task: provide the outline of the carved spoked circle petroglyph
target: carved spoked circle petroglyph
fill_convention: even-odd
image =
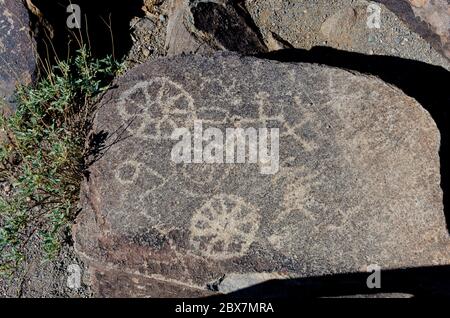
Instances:
[[[196,118],[196,113],[194,107],[194,101],[190,94],[184,90],[182,86],[166,78],[158,77],[148,81],[139,82],[122,94],[119,99],[119,103],[118,107],[120,116],[127,122],[131,122],[128,130],[136,137],[146,139],[170,139],[171,134],[174,129],[180,127],[186,127],[188,123],[193,122]]]
[[[218,260],[222,260],[241,256],[245,254],[254,240],[258,229],[259,229],[260,218],[258,210],[253,206],[238,196],[232,195],[221,194],[215,196],[204,204],[200,209],[195,212],[191,221],[191,228],[190,243],[194,252],[203,256]]]

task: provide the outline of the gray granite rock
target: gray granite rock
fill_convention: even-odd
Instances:
[[[193,27],[189,26],[187,17],[190,12],[189,1],[185,0],[169,0],[170,5],[168,15],[168,23],[165,38],[165,47],[168,55],[170,56],[185,53],[195,53],[204,54],[213,52],[214,48],[195,36],[191,31]]]
[[[436,50],[440,52],[450,60],[450,0],[374,0],[385,5],[396,14],[416,32],[429,42]]]
[[[450,61],[448,57],[448,53],[444,53],[448,45],[450,13],[446,4],[446,0],[409,0],[416,3],[415,7],[406,0],[318,0],[314,1],[304,0],[291,1],[277,0],[244,0],[252,18],[262,34],[269,50],[278,50],[286,47],[309,50],[314,47],[321,46],[330,47],[341,50],[371,55],[393,56],[420,61],[430,64],[438,65],[450,70]],[[419,2],[428,3],[419,8]]]
[[[30,21],[27,9],[24,5],[22,1],[10,0],[0,0],[0,98],[7,102],[8,104],[12,102],[12,97],[15,91],[17,83],[26,84],[30,83],[36,70],[35,41],[30,35]]]
[[[116,86],[105,95],[96,116],[92,139],[101,151],[82,188],[81,211],[74,229],[76,249],[92,271],[92,289],[97,296],[199,296],[214,293],[211,288],[223,281],[225,285],[214,290],[230,291],[270,278],[308,277],[328,274],[366,271],[368,264],[378,264],[383,269],[445,264],[450,262],[449,240],[444,217],[439,169],[439,132],[430,115],[413,99],[377,78],[319,65],[283,63],[227,54],[219,54],[211,57],[185,56],[158,59],[135,68],[117,80]],[[204,129],[214,127],[225,133],[227,128],[279,128],[279,170],[272,174],[262,174],[259,163],[176,163],[171,160],[173,147],[179,142],[170,138],[175,127],[191,130],[200,119]]]

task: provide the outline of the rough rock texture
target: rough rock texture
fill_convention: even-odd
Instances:
[[[26,252],[26,260],[12,276],[0,276],[0,298],[69,298],[86,298],[91,296],[88,286],[90,282],[88,273],[85,269],[83,264],[75,252],[73,246],[64,245],[56,258],[51,261],[47,261],[43,252],[41,242],[34,239],[32,243]],[[80,284],[79,288],[70,288],[68,285],[68,280],[71,275],[70,266],[78,265],[81,271]]]
[[[259,32],[245,8],[234,1],[216,0],[218,1],[180,0],[173,0],[171,3],[171,11],[169,15],[169,22],[167,30],[167,48],[170,55],[185,53],[201,53],[206,50],[208,53],[212,50],[225,50],[237,52],[245,54],[253,54],[265,52],[267,49],[261,39]]]
[[[243,54],[253,54],[265,52],[267,49],[262,41],[260,37],[259,31],[252,21],[250,16],[244,7],[237,1],[227,1],[223,0],[215,1],[211,1],[191,0],[189,5],[191,17],[187,16],[190,21],[191,32],[197,36],[202,38],[206,43],[211,43],[211,46],[219,49],[242,53]]]
[[[432,48],[426,39],[433,43],[440,43],[435,41],[436,33],[442,33],[444,38],[448,38],[449,19],[448,10],[441,11],[437,14],[437,5],[428,9],[430,5],[423,8],[414,8],[414,12],[421,17],[415,17],[411,10],[409,5],[397,0],[379,0],[375,2],[364,0],[319,0],[315,1],[301,0],[294,1],[276,0],[245,0],[246,6],[270,50],[276,50],[287,47],[311,50],[314,46],[325,46],[343,50],[367,54],[395,56],[421,61],[431,64],[438,65],[450,70],[450,61],[439,53],[443,51],[436,45]],[[430,23],[439,24],[439,30],[433,33],[423,25],[420,20],[423,15]],[[377,21],[369,18],[379,10],[380,16],[380,28],[369,27],[367,21]],[[428,36],[424,37],[426,29]]]
[[[30,83],[36,69],[35,44],[34,39],[30,36],[29,17],[28,12],[22,1],[10,0],[0,0],[0,98],[10,103],[15,90],[18,83],[26,84]]]
[[[130,23],[131,37],[133,44],[126,58],[126,67],[130,68],[133,66],[149,59],[166,55],[166,50],[165,46],[166,38],[166,32],[168,21],[166,14],[168,11],[168,2],[164,1],[146,0],[142,9],[145,15],[144,17],[134,17]]]
[[[433,45],[434,48],[450,59],[450,2],[446,0],[374,0],[384,4],[394,12],[416,32],[417,32],[429,42]]]
[[[167,0],[158,2],[151,1],[153,10],[146,9],[147,16],[138,22],[133,22],[133,28],[138,29],[133,36],[135,43],[130,53],[130,59],[139,62],[143,62],[153,57],[186,53],[209,54],[217,49],[235,51],[248,54],[292,48],[310,49],[315,46],[325,46],[347,51],[369,54],[394,56],[421,61],[431,64],[438,65],[450,70],[450,64],[448,51],[450,18],[448,0],[378,0],[373,2],[365,0],[320,0],[314,1],[256,0],[236,1],[210,0]],[[367,23],[378,9],[380,14],[380,28],[370,28]]]
[[[211,54],[218,50],[232,51],[244,54],[266,53],[267,48],[258,29],[246,9],[240,1],[216,0],[212,1],[194,0],[166,0],[156,3],[152,1],[145,7],[146,17],[132,23],[134,31],[133,36],[134,43],[128,58],[129,66],[160,56],[171,56],[184,53]],[[160,43],[164,43],[162,49]]]
[[[105,96],[95,120],[94,139],[98,145],[104,142],[107,149],[91,168],[89,178],[83,185],[81,202],[82,210],[74,230],[77,251],[91,268],[93,292],[99,296],[187,296],[209,295],[223,280],[227,291],[242,287],[234,277],[244,277],[247,285],[261,281],[261,277],[298,277],[347,272],[365,271],[368,264],[378,264],[383,268],[409,267],[450,263],[449,241],[444,219],[439,170],[439,133],[431,117],[415,100],[375,78],[312,64],[286,64],[225,54],[212,57],[184,56],[156,60],[133,69],[118,81],[116,87]],[[262,175],[257,164],[176,164],[171,161],[171,151],[176,142],[168,138],[175,127],[192,128],[194,120],[203,120],[203,128],[257,127],[276,127],[280,129],[280,170],[274,175]]]
[[[170,3],[170,7],[168,17],[168,21],[166,37],[166,45],[167,55],[175,55],[183,53],[200,53],[198,54],[210,53],[215,50],[211,46],[201,40],[196,38],[189,30],[186,21],[185,23],[186,17],[189,12],[189,2],[184,0],[172,0]]]

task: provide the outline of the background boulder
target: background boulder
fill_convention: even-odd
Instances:
[[[31,36],[30,19],[27,8],[22,1],[10,0],[1,0],[0,3],[0,104],[2,99],[9,105],[13,105],[13,97],[17,84],[30,84],[37,69],[36,44],[35,39]]]

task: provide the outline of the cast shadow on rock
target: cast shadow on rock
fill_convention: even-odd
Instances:
[[[390,295],[392,297],[403,297],[426,298],[431,297],[446,298],[450,297],[450,266],[433,266],[431,267],[425,267],[389,270],[379,272],[379,276],[380,288],[368,288],[367,281],[373,282],[372,277],[368,277],[373,273],[357,273],[339,274],[295,279],[277,280],[272,280],[252,286],[224,295],[212,296],[206,299],[213,301],[230,301],[238,299],[252,299],[260,301],[275,299],[309,299],[325,297],[345,297],[349,296],[358,297],[385,297]]]

